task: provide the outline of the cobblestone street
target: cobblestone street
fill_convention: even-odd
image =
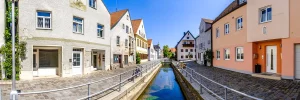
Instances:
[[[87,75],[62,78],[37,79],[29,81],[18,81],[16,86],[17,90],[21,90],[22,94],[24,92],[49,91],[47,90],[59,89],[74,86],[88,83],[89,82],[95,81],[114,76],[115,75],[120,74],[127,71],[131,72],[126,73],[122,75],[122,80],[124,80],[130,76],[134,73],[130,71],[131,70],[137,67],[135,66],[130,66],[132,67],[127,67],[109,71],[106,71],[100,70]],[[19,100],[75,100],[82,97],[87,96],[88,90],[87,86],[82,87],[66,90],[55,92],[36,94],[23,95],[19,96]],[[95,93],[112,86],[113,85],[117,84],[119,81],[119,76],[117,76],[107,80],[101,82],[90,85],[90,88],[91,94]],[[5,100],[9,100],[9,94],[11,90],[11,85],[6,85],[0,84],[0,88],[2,89],[2,99]],[[144,64],[141,65],[151,64],[150,63],[152,62],[148,62]]]
[[[226,70],[214,67],[210,67],[202,66],[194,62],[188,62],[187,65],[188,67],[193,69],[197,72],[217,82],[234,89],[247,94],[250,95],[263,99],[268,100],[299,100],[300,87],[300,83],[296,81],[290,80],[279,80],[281,81],[252,77],[251,75],[238,73],[236,72]],[[207,81],[203,81],[205,86],[206,86],[211,89],[219,95],[223,96],[224,98],[224,88],[215,85]],[[237,96],[237,99],[246,99],[246,98],[239,97],[236,93],[228,92],[229,99],[236,99],[235,97]]]

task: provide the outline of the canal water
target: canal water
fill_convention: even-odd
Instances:
[[[170,65],[170,64],[165,63],[160,69],[160,70],[153,80],[152,81],[147,87],[143,93],[138,99],[139,100],[185,100],[184,96],[181,90],[179,85],[176,80],[174,75],[173,70]]]

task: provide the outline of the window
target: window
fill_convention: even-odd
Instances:
[[[229,49],[225,49],[224,51],[224,55],[225,59],[224,57],[225,60],[230,60],[230,50]]]
[[[97,27],[97,36],[102,38],[103,36],[104,38],[103,33],[103,25],[98,24]]]
[[[186,58],[188,58],[188,55],[186,55]]]
[[[122,28],[125,29],[125,24],[122,24]]]
[[[117,46],[120,46],[120,37],[118,35],[116,41]]]
[[[128,39],[125,39],[125,46],[127,49],[128,45]]]
[[[184,44],[187,44],[185,40]]]
[[[237,30],[241,30],[243,27],[242,21],[243,23],[242,17],[238,17],[240,18],[237,18],[237,25],[236,23],[237,27]]]
[[[83,19],[82,18],[74,17],[73,18],[73,32],[75,33],[79,33],[83,34]]]
[[[89,5],[91,8],[95,8],[96,9],[97,2],[96,1],[98,0],[89,0]]]
[[[180,57],[183,58],[183,56]]]
[[[139,31],[140,36],[141,34],[140,29]]]
[[[244,57],[243,51],[243,47],[237,47],[236,50],[236,61],[243,61]]]
[[[127,15],[127,20],[129,20],[129,15]]]
[[[225,29],[225,35],[228,34],[229,34],[229,24],[226,24],[224,25]]]
[[[186,49],[185,52],[188,52],[188,49]]]
[[[193,49],[190,49],[190,52],[193,52]]]
[[[132,33],[132,29],[130,27],[130,33]]]
[[[220,51],[218,49],[216,53],[217,53],[217,60],[220,60]]]
[[[183,52],[183,49],[181,49],[181,52]]]
[[[248,0],[239,0],[239,4],[241,4],[247,1]]]
[[[51,13],[50,12],[46,12],[38,11],[37,14],[37,28],[42,29],[51,29]]]
[[[189,37],[186,38],[189,39]]]
[[[219,28],[217,28],[216,31],[216,38],[220,37],[219,36]]]
[[[137,39],[137,46],[141,46],[139,44],[139,39]]]
[[[260,10],[260,22],[262,23],[267,22],[272,20],[272,8],[270,7],[266,7],[268,8],[264,8]]]
[[[119,63],[119,56],[121,55],[118,55],[114,54],[113,57],[114,58],[113,63]]]
[[[58,50],[47,50],[39,49],[39,65],[40,69],[42,66],[42,68],[53,67],[58,67],[58,60],[56,59],[60,58],[58,56]],[[80,62],[77,63],[80,65]],[[80,57],[79,55],[78,57]]]
[[[126,24],[126,33],[129,33],[129,28]]]
[[[212,41],[208,40],[208,44],[212,43],[210,42]]]

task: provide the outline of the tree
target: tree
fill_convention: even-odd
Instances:
[[[210,64],[213,58],[213,53],[211,49],[207,50],[206,49],[204,56],[204,58],[209,64],[210,67],[212,65]]]
[[[172,57],[172,53],[169,48],[168,45],[164,45],[166,46],[163,46],[163,56],[166,57],[171,58]]]
[[[140,63],[141,59],[140,54],[138,53],[136,53],[136,64],[140,64],[141,62]]]

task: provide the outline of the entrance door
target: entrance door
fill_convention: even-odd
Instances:
[[[128,55],[124,55],[125,65],[128,65]]]
[[[267,72],[273,73],[277,73],[277,47],[275,46],[267,46],[266,51],[266,67],[267,65],[266,69],[267,67]]]
[[[97,60],[97,55],[93,55],[93,67],[95,68],[99,67],[97,65],[98,58]]]
[[[81,76],[82,72],[82,51],[79,49],[74,49],[73,52],[73,66],[72,67],[73,75],[77,75],[80,74]]]
[[[300,79],[300,44],[296,45],[295,46],[295,77],[296,79]]]
[[[38,76],[38,66],[39,68],[38,63],[38,54],[35,50],[33,53],[33,76]]]

